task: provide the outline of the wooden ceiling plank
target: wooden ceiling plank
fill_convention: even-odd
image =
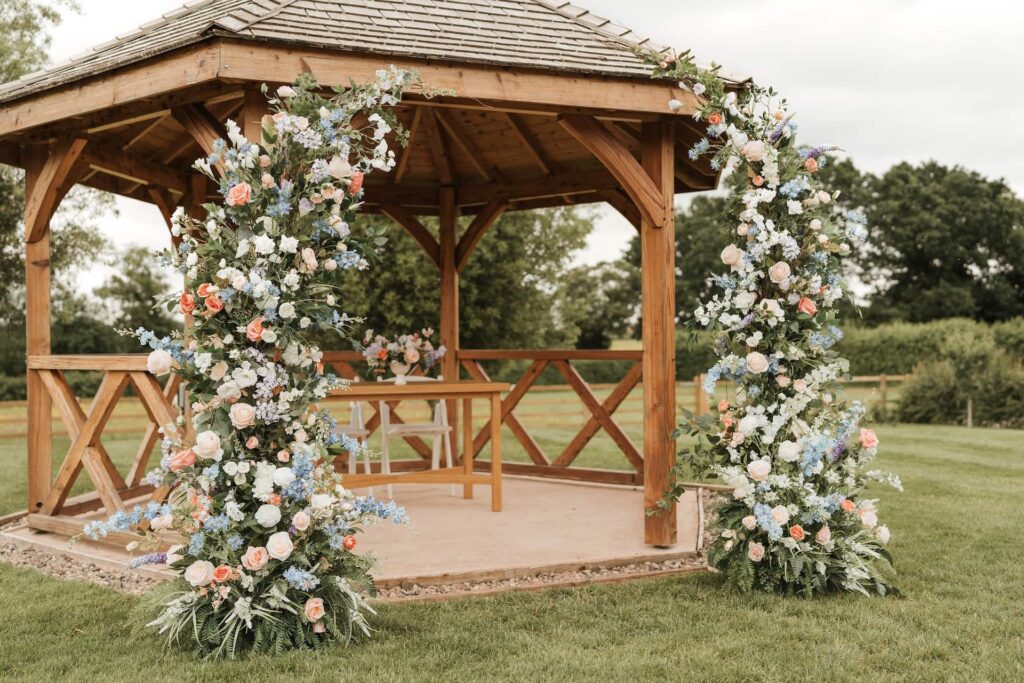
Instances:
[[[500,180],[500,174],[492,168],[489,169],[482,153],[468,136],[445,110],[438,109],[433,115],[449,135],[468,157],[471,164],[484,181],[490,182],[496,180]]]
[[[442,186],[450,186],[455,182],[450,157],[437,121],[435,111],[431,109],[425,109],[422,123],[434,164],[437,176]]]
[[[407,171],[409,160],[411,156],[411,150],[421,125],[423,114],[423,108],[418,106],[414,108],[413,116],[409,128],[408,140],[405,148],[401,149],[394,173],[394,184],[400,184]]]
[[[84,161],[92,169],[131,181],[141,185],[154,185],[184,193],[187,189],[184,176],[173,168],[141,159],[120,151],[108,150],[93,144],[82,155]]]
[[[552,175],[555,171],[555,165],[548,160],[540,143],[518,115],[506,112],[505,117],[509,125],[539,170],[545,175]]]

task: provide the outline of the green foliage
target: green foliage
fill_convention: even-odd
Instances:
[[[909,423],[944,424],[963,424],[965,420],[968,394],[953,362],[943,359],[917,365],[909,381],[903,385],[901,399],[895,413],[897,421]],[[1008,427],[1024,427],[1024,367],[1019,359],[1010,358],[1004,351],[991,351],[976,367],[972,381],[975,393],[973,415],[975,424]]]
[[[0,84],[12,81],[29,72],[39,69],[47,63],[47,53],[51,40],[48,32],[52,27],[61,23],[60,8],[76,11],[80,8],[76,0],[56,0],[52,2],[40,2],[36,0],[0,0],[0,54]]]
[[[146,248],[135,246],[126,249],[117,255],[115,272],[94,292],[107,310],[107,318],[112,322],[115,329],[128,329],[133,330],[143,327],[151,331],[158,337],[169,335],[181,327],[181,321],[172,317],[165,307],[158,305],[159,300],[164,299],[172,289],[165,272],[155,267],[152,253]],[[138,344],[130,344],[136,349]]]

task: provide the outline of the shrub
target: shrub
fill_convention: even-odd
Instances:
[[[911,378],[904,384],[901,399],[895,411],[895,418],[901,422],[938,424],[964,424],[966,420],[967,400],[952,364],[945,359],[928,363],[922,363],[915,367]],[[1019,428],[1024,426],[1024,365],[1004,352],[1000,351],[992,354],[982,370],[978,372],[976,398],[974,408],[974,421],[976,425],[982,425]]]
[[[1008,353],[1011,357],[1019,359],[1024,359],[1024,318],[1016,318],[996,323],[992,326],[992,330],[996,345]]]

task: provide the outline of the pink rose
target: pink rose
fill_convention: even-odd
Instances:
[[[746,365],[748,370],[753,373],[758,374],[765,372],[768,368],[769,363],[767,358],[762,353],[754,351],[747,354],[746,359]]]
[[[301,255],[303,263],[309,271],[313,271],[317,268],[318,262],[313,249],[307,247],[302,250]]]
[[[817,312],[817,307],[813,300],[812,300],[807,297],[801,297],[798,303],[797,308],[798,311],[809,316],[814,316]]]
[[[252,425],[255,419],[255,408],[249,404],[240,402],[233,404],[229,412],[229,417],[233,426],[237,429],[243,429]]]
[[[304,605],[304,611],[307,618],[310,622],[317,622],[324,616],[325,612],[323,601],[321,598],[309,598]]]
[[[789,532],[791,537],[795,540],[799,542],[804,540],[806,536],[806,533],[802,526],[798,524],[790,527]]]
[[[807,384],[805,380],[801,379],[796,379],[793,384],[795,390],[800,393],[804,392],[807,388]]]
[[[769,277],[772,282],[776,284],[781,284],[789,278],[791,274],[791,269],[788,263],[781,261],[772,265],[769,269]]]
[[[741,521],[744,527],[748,530],[753,530],[757,525],[756,519],[754,515],[749,515],[744,517]]]
[[[311,521],[310,515],[303,511],[299,511],[293,516],[291,524],[293,527],[299,531],[304,531],[309,528]]]
[[[195,463],[196,455],[190,448],[174,453],[171,457],[169,465],[169,470],[176,473],[187,467],[191,467]]]
[[[293,544],[287,532],[282,531],[272,534],[268,539],[266,548],[269,555],[273,558],[279,560],[287,559],[293,551]]]
[[[215,569],[214,565],[208,561],[202,560],[198,560],[190,565],[184,572],[184,577],[187,582],[194,587],[205,586],[213,581]]]
[[[415,348],[411,346],[407,346],[404,352],[404,356],[406,363],[413,364],[418,362],[420,358],[420,354]]]
[[[831,534],[829,526],[824,526],[815,534],[815,539],[818,543],[823,545],[828,543],[831,538]]]
[[[879,445],[879,440],[874,430],[861,428],[859,437],[860,443],[863,448],[875,448]]]
[[[248,183],[242,182],[230,188],[225,202],[230,206],[242,206],[250,203],[252,189]]]
[[[759,562],[764,558],[765,548],[761,543],[755,542],[748,543],[748,550],[747,555],[750,560],[754,562]]]
[[[356,171],[351,176],[349,187],[348,189],[350,194],[355,195],[361,190],[364,178],[364,172]]]
[[[265,567],[269,559],[268,550],[264,547],[257,547],[249,546],[241,560],[243,567],[250,571],[257,571]]]
[[[765,143],[759,140],[753,140],[748,142],[747,142],[742,151],[743,154],[746,159],[751,162],[758,162],[763,159],[765,152]]]
[[[734,266],[738,265],[743,258],[744,252],[735,245],[730,244],[722,250],[720,257],[722,261],[725,265]]]
[[[787,508],[782,505],[778,505],[771,509],[771,515],[774,521],[781,525],[786,524],[790,518],[790,514]]]

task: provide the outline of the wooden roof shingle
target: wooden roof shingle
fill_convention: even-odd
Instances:
[[[177,10],[66,62],[0,86],[0,102],[8,102],[87,78],[216,36],[376,54],[392,57],[408,57],[628,77],[647,78],[650,70],[633,51],[638,44],[656,50],[662,49],[619,25],[560,0],[193,0]]]

